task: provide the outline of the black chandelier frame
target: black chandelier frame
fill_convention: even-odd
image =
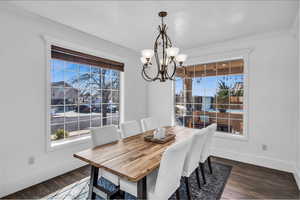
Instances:
[[[147,74],[146,70],[153,65],[150,60],[150,58],[146,58],[147,62],[143,64],[142,73],[142,77],[147,81],[154,81],[159,80],[160,82],[164,82],[167,80],[175,80],[174,77],[176,70],[177,66],[175,56],[172,56],[168,57],[166,51],[166,49],[172,47],[172,43],[168,35],[167,34],[167,26],[164,22],[164,17],[166,17],[168,12],[162,11],[158,14],[160,18],[161,16],[161,25],[158,26],[159,34],[156,39],[154,45],[154,55],[157,66],[157,73],[155,77],[151,77]],[[168,70],[168,66],[173,63],[173,71],[169,74]],[[159,53],[158,49],[162,47],[162,59],[161,61],[159,57]],[[179,65],[182,66],[182,62],[179,62]]]

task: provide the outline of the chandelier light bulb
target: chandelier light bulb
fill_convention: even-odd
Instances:
[[[166,64],[164,63],[162,58],[159,59],[161,65],[162,65]]]
[[[161,58],[160,57],[159,61],[162,66],[163,63],[163,59]]]
[[[142,63],[142,64],[146,64],[147,63],[147,59],[145,57],[141,57],[140,59]]]
[[[179,52],[179,48],[174,47],[170,47],[166,49],[167,54],[169,57],[173,57],[177,56]]]
[[[176,61],[181,62],[185,62],[187,58],[187,55],[185,54],[180,54],[176,56]]]
[[[169,58],[168,56],[166,59],[166,65],[168,65],[171,60],[170,56]]]
[[[162,58],[159,59],[161,65],[168,65],[170,61],[170,57],[166,57],[166,59],[164,63]]]
[[[141,51],[142,56],[147,59],[147,58],[150,59],[153,57],[154,53],[155,52],[151,49],[145,49]]]

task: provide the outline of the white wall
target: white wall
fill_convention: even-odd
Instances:
[[[0,22],[1,26],[0,37],[0,59],[1,63],[0,82],[0,89],[1,93],[0,104],[1,137],[0,142],[0,197],[45,180],[82,165],[83,163],[72,157],[73,153],[77,152],[88,147],[88,143],[83,144],[51,152],[46,152],[46,71],[45,44],[40,34],[46,34],[59,39],[74,43],[87,48],[95,49],[101,52],[114,56],[119,57],[125,62],[124,97],[124,120],[139,119],[147,115],[146,83],[141,78],[139,68],[139,56],[133,51],[53,22],[35,16],[17,9],[9,7],[5,5],[0,7]],[[28,159],[30,156],[34,156],[36,160],[34,165],[28,165]]]
[[[248,105],[249,115],[248,141],[244,141],[215,137],[213,151],[215,155],[231,159],[288,171],[294,171],[296,156],[296,134],[298,123],[297,119],[298,105],[298,81],[297,50],[297,40],[295,36],[288,31],[279,31],[279,32],[243,38],[201,48],[191,49],[183,52],[188,54],[191,60],[217,54],[239,49],[254,48],[249,57],[249,101]],[[149,115],[158,118],[165,123],[171,123],[172,107],[172,91],[170,83],[154,83],[149,86]],[[262,151],[262,144],[268,145],[268,151]]]

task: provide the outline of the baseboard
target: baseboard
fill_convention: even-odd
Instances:
[[[293,174],[296,182],[299,190],[300,190],[300,169],[296,169],[294,173]]]
[[[269,168],[288,172],[293,173],[295,172],[295,165],[294,163],[276,159],[266,157],[240,153],[217,148],[215,148],[211,151],[213,156],[229,159],[237,161],[256,165]]]
[[[33,174],[29,175],[24,174],[24,176],[19,178],[20,179],[9,180],[6,185],[5,183],[5,188],[0,193],[0,198],[21,190],[31,186],[42,182],[63,174],[85,165],[86,163],[81,162],[78,160],[74,160],[70,162],[65,162],[61,163],[50,169],[44,170],[42,170]]]

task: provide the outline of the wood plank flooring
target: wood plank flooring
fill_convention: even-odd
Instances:
[[[220,158],[213,158],[212,161],[221,163],[233,166],[232,171],[224,190],[222,197],[222,199],[300,199],[300,194],[298,190],[292,174],[280,171],[238,162]],[[86,166],[57,177],[15,193],[3,198],[6,199],[36,199],[41,198],[51,193],[72,183],[82,179],[85,177],[89,176],[90,168]]]
[[[224,191],[222,195],[222,199],[300,199],[300,194],[293,176],[291,173],[284,172],[267,168],[257,166],[229,160],[219,158],[215,158],[211,161],[222,163],[233,166],[230,176],[225,187]]]

